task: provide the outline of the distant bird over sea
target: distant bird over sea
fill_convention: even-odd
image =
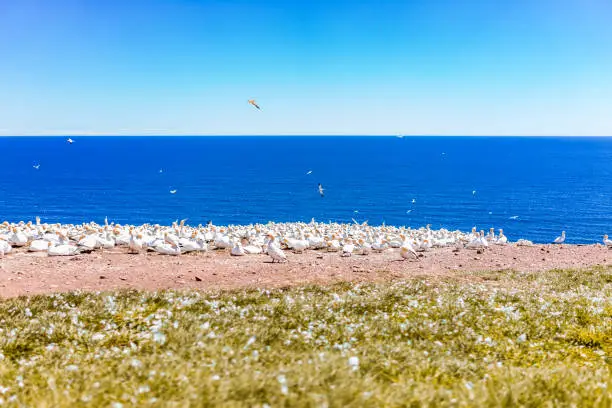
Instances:
[[[314,171],[310,170],[305,174],[308,175],[312,174],[312,172]]]
[[[473,190],[472,193],[472,195],[476,195],[476,190]]]
[[[176,194],[177,192],[177,190],[175,189],[171,190],[170,189],[170,194]]]
[[[518,220],[519,218],[519,216],[518,215],[514,215],[514,216],[509,217],[509,219],[514,220]]]
[[[40,168],[40,164],[37,164],[33,165],[33,168],[37,170]]]
[[[322,196],[320,197],[324,197],[324,189],[321,183],[318,184],[318,188],[319,194]]]
[[[255,108],[260,109],[261,109],[259,105],[256,103],[254,99],[250,99],[252,100],[248,100],[248,103],[254,106]]]
[[[66,141],[70,144],[73,144],[74,140],[70,138],[69,137]]]

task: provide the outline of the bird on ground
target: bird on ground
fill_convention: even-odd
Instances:
[[[324,198],[324,189],[321,183],[319,183],[318,186],[318,191],[322,198],[323,196]]]
[[[343,246],[341,256],[346,257],[350,257],[355,249],[355,246],[352,240],[348,240]]]
[[[612,248],[612,239],[611,241],[608,237],[608,235],[604,235],[603,240],[604,245],[608,247],[608,248]]]
[[[561,236],[557,237],[553,242],[553,244],[563,244],[566,238],[565,231],[562,231],[562,232]]]
[[[237,242],[232,248],[230,252],[230,255],[235,256],[244,256],[245,254],[245,252],[241,244],[242,243]]]
[[[268,235],[269,241],[267,248],[267,252],[269,256],[272,258],[272,262],[286,262],[287,258],[283,251],[277,245],[275,241],[275,237],[270,234]]]
[[[252,100],[248,100],[248,103],[252,105],[256,108],[260,110],[261,109],[259,105],[256,103],[254,99],[250,99]]]
[[[48,248],[47,252],[49,256],[69,256],[76,255],[81,252],[78,246],[72,245],[67,244],[53,245],[53,242],[48,242]]]
[[[400,254],[403,259],[408,259],[413,258],[419,260],[418,256],[416,252],[412,246],[409,241],[404,241],[402,246],[400,249]]]

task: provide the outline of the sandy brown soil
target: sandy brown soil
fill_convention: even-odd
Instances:
[[[45,254],[16,251],[0,259],[0,297],[8,297],[75,290],[100,290],[129,288],[151,290],[174,288],[179,289],[226,289],[252,287],[274,287],[312,283],[328,283],[340,281],[370,281],[419,277],[440,278],[465,277],[465,272],[513,269],[524,271],[536,271],[557,268],[577,268],[598,265],[612,265],[612,251],[602,246],[562,246],[539,245],[532,247],[497,246],[480,253],[465,248],[457,252],[452,248],[435,249],[423,254],[419,261],[401,261],[397,248],[381,254],[343,258],[337,253],[310,251],[303,254],[288,254],[289,262],[281,264],[271,262],[267,255],[230,256],[228,251],[213,251],[203,254],[172,257],[150,253],[137,255],[126,254],[126,249],[102,251],[70,257],[49,257]]]

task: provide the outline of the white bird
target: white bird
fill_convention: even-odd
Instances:
[[[70,256],[77,255],[81,250],[76,246],[67,244],[55,245],[54,246],[52,242],[48,242],[48,248],[47,252],[49,256]]]
[[[314,171],[310,170],[305,174],[308,175],[312,174],[312,172]]]
[[[318,189],[319,193],[321,196],[322,198],[324,195],[324,188],[323,188],[321,183],[318,184]]]
[[[563,244],[565,240],[566,236],[565,235],[565,231],[562,231],[562,232],[561,236],[557,237],[553,242],[555,244]]]
[[[267,248],[267,252],[270,257],[271,257],[273,262],[283,262],[287,261],[287,259],[285,253],[276,245],[274,236],[270,234],[269,236],[268,234],[269,240],[269,242]]]
[[[344,244],[342,248],[342,252],[341,256],[346,257],[350,257],[355,249],[355,246],[352,240],[348,240],[347,243]]]
[[[519,217],[518,215],[514,215],[514,216],[509,217],[509,219],[516,220],[520,219],[519,218]]]
[[[417,203],[416,202],[416,199],[413,198],[411,202],[413,204]]]
[[[241,244],[240,243],[236,243],[232,248],[230,252],[230,255],[235,256],[243,256],[245,255],[245,251],[243,249]]]
[[[74,142],[73,139],[69,138],[66,140],[69,144],[72,144]]]
[[[49,247],[49,242],[45,240],[41,239],[39,239],[31,242],[28,248],[28,251],[33,252],[40,252],[47,251]]]
[[[144,245],[143,238],[142,234],[138,234],[135,238],[133,234],[131,234],[128,246],[129,250],[129,253],[134,253],[138,254],[143,249]]]
[[[170,194],[176,194],[177,192],[177,190],[175,189],[171,190],[170,189]]]
[[[499,235],[495,243],[499,245],[503,245],[507,244],[508,240],[506,236],[504,235],[503,230],[504,229],[499,229]]]
[[[0,257],[11,252],[12,250],[12,248],[10,244],[3,239],[0,238]]]
[[[157,252],[161,254],[166,255],[177,256],[181,254],[181,250],[179,246],[166,243],[158,243],[153,249]]]
[[[37,164],[33,165],[33,168],[37,170],[40,168],[40,164]]]
[[[608,248],[612,248],[612,240],[609,239],[607,234],[603,236],[603,241],[604,245],[608,247]]]
[[[473,190],[472,193],[474,196],[476,194],[476,190]]]
[[[408,259],[413,258],[418,260],[419,259],[417,253],[409,242],[410,241],[405,241],[400,249],[400,254],[403,259]]]

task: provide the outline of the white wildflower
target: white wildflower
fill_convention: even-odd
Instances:
[[[139,368],[143,366],[142,362],[136,359],[132,359],[131,364],[131,366],[135,368]]]
[[[68,371],[73,372],[78,371],[78,366],[74,365],[69,365],[65,367],[66,371]]]
[[[277,376],[277,381],[280,383],[281,387],[281,392],[283,395],[287,395],[288,394],[288,390],[287,381],[285,376],[281,374],[282,375]]]
[[[211,380],[213,381],[217,381],[220,380],[220,376],[215,374],[216,375],[211,376]]]
[[[111,404],[111,407],[114,408],[122,408],[123,406],[123,404],[119,402],[115,402]]]
[[[163,345],[166,341],[166,336],[164,333],[157,331],[153,333],[153,340],[158,343]]]
[[[92,341],[99,341],[104,339],[105,337],[106,336],[102,333],[95,333],[91,338]]]
[[[527,339],[527,337],[525,333],[524,333],[519,336],[518,335],[517,342],[520,343],[525,342]]]
[[[244,348],[245,349],[249,347],[251,345],[256,341],[256,337],[254,336],[253,336],[249,338]]]
[[[10,389],[11,388],[7,387],[0,386],[0,394],[4,394],[10,390]]]
[[[150,391],[150,387],[147,385],[143,385],[138,388],[138,394],[141,394],[146,393]]]
[[[357,356],[353,356],[348,359],[348,363],[352,370],[355,371],[359,369],[359,359]]]
[[[30,309],[28,308],[26,308],[25,311],[25,315],[28,317],[32,317],[33,314],[32,313]]]

